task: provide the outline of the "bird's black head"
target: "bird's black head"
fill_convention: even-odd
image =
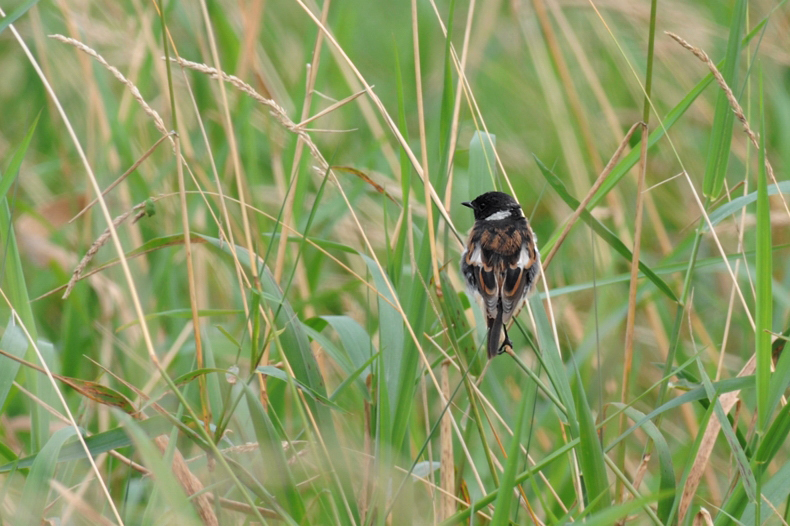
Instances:
[[[515,214],[520,217],[523,217],[520,211],[520,206],[516,200],[508,194],[501,192],[494,191],[482,194],[470,202],[462,202],[463,205],[473,209],[475,220],[499,220],[508,218]]]

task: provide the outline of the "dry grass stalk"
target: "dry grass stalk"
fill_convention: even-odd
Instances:
[[[76,282],[80,280],[83,272],[99,250],[103,246],[109,241],[111,237],[110,229],[108,226],[103,233],[96,239],[80,262],[74,270],[62,298],[65,299],[69,296]],[[136,212],[132,221],[133,223],[137,221],[146,214],[145,207],[148,202],[147,200],[138,204],[129,211],[116,217],[113,221],[113,226],[116,228],[125,221],[132,213]]]
[[[454,499],[455,491],[455,472],[452,437],[452,424],[448,416],[445,415],[442,419],[440,425],[440,441],[441,445],[440,470],[441,489],[445,492],[440,494],[440,504],[438,512],[438,520],[445,520],[452,516],[456,510]],[[441,385],[445,399],[451,399],[451,394],[449,376],[449,361],[445,360],[442,364],[441,373]]]
[[[731,107],[735,115],[745,128],[743,129],[756,149],[760,149],[758,138],[751,128],[746,118],[743,110],[730,88],[716,66],[702,49],[695,47],[679,36],[669,31],[664,32],[686,49],[690,51],[706,65],[713,75],[717,83],[724,92]],[[765,163],[766,169],[771,181],[775,184],[777,184],[773,169],[766,154]],[[790,217],[790,210],[782,194],[778,193],[788,215]]]
[[[310,137],[303,128],[301,124],[294,123],[283,108],[275,101],[267,98],[258,93],[248,84],[236,76],[227,74],[205,64],[198,63],[179,58],[171,58],[170,60],[182,66],[205,74],[214,79],[219,78],[229,83],[261,104],[270,108],[271,115],[287,130],[297,135],[304,141],[318,165],[318,171],[323,173],[330,169],[329,165]]]
[[[111,65],[99,54],[94,50],[83,43],[72,38],[58,34],[54,34],[49,37],[73,46],[87,54],[95,59],[116,77],[120,81],[128,87],[132,95],[138,102],[146,113],[152,118],[157,129],[164,135],[169,135],[169,131],[166,128],[163,120],[157,111],[150,107],[144,99],[136,86],[121,73],[118,69]],[[170,137],[172,144],[174,138]]]

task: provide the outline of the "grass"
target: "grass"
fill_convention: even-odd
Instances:
[[[4,114],[0,135],[1,246],[0,515],[5,523],[243,524],[271,522],[329,524],[493,523],[690,524],[707,516],[715,524],[778,524],[787,523],[790,413],[785,398],[790,359],[782,350],[790,329],[787,254],[788,88],[788,9],[784,3],[711,2],[507,3],[313,3],[312,2],[56,4],[18,1],[0,22],[0,100]],[[515,194],[530,219],[544,257],[544,277],[512,329],[515,351],[486,363],[482,315],[466,295],[457,262],[472,216],[460,203],[494,187]]]

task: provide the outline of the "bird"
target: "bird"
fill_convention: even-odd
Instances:
[[[466,280],[467,288],[482,305],[486,318],[488,330],[487,339],[487,351],[489,360],[504,352],[507,346],[512,349],[512,343],[508,337],[506,325],[523,305],[529,292],[533,289],[541,268],[537,240],[518,202],[511,196],[503,192],[491,191],[461,204],[473,210],[475,222],[469,233],[465,249],[461,257],[461,271]]]

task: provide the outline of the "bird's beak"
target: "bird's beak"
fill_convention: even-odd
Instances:
[[[474,208],[471,202],[462,202],[461,204],[464,206],[468,207],[473,209]]]

